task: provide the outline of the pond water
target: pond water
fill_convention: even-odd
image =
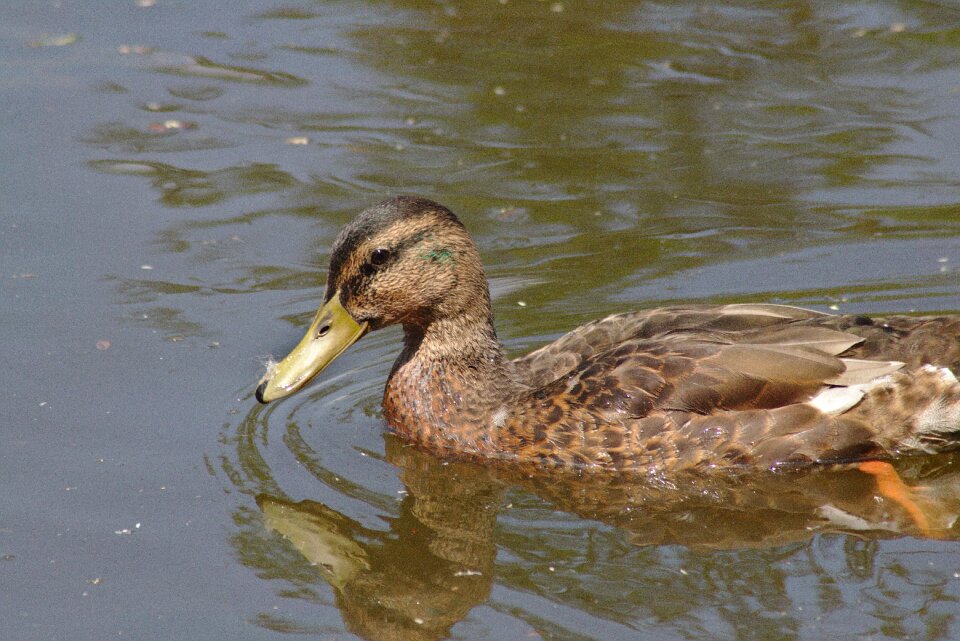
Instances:
[[[214,638],[273,639],[299,634],[322,639],[957,639],[960,635],[960,532],[951,525],[960,507],[960,458],[945,456],[902,463],[906,481],[923,487],[941,538],[926,537],[875,494],[870,479],[857,472],[772,476],[696,488],[620,484],[616,479],[523,478],[429,458],[385,435],[379,399],[400,335],[388,330],[364,338],[300,395],[262,409],[252,396],[266,358],[284,354],[298,339],[321,298],[329,248],[340,226],[361,209],[395,192],[424,194],[456,210],[478,242],[494,292],[498,332],[512,354],[522,354],[580,323],[614,312],[681,302],[778,302],[853,313],[960,313],[960,10],[938,2],[677,2],[597,4],[571,1],[369,2],[128,0],[92,3],[0,1],[0,135],[7,155],[0,177],[0,343],[5,415],[0,430],[0,639]]]

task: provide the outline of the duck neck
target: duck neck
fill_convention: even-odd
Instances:
[[[389,376],[384,397],[384,407],[388,422],[401,436],[438,450],[456,449],[483,452],[490,448],[489,415],[522,386],[514,378],[512,369],[497,338],[490,315],[464,313],[455,317],[436,319],[425,326],[404,325],[404,348]]]

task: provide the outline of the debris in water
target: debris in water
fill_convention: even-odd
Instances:
[[[164,103],[152,101],[143,105],[144,109],[151,112],[172,112],[180,110],[183,107],[177,103]]]
[[[124,44],[118,46],[117,49],[118,53],[125,55],[132,54],[145,55],[153,52],[153,48],[148,46],[140,45],[130,45]]]
[[[125,528],[118,530],[114,531],[114,534],[121,535],[127,535],[131,534],[136,530],[140,529],[141,523],[137,522],[132,529],[130,528]]]
[[[261,383],[269,380],[274,377],[275,372],[278,364],[278,361],[277,361],[271,357],[267,357],[264,364],[265,368],[265,372],[260,380]]]
[[[197,123],[189,122],[173,119],[172,119],[161,122],[153,122],[148,125],[149,132],[154,133],[166,133],[179,131],[189,129],[193,129],[197,128]]]
[[[96,349],[100,351],[104,351],[109,350],[112,344],[110,340],[105,339],[101,339],[96,342]]]
[[[50,36],[45,36],[30,42],[29,46],[33,48],[44,47],[59,47],[71,45],[79,41],[79,37],[75,34],[70,33],[68,34],[61,34]]]
[[[278,362],[272,358],[268,358],[265,364],[266,371],[266,375],[273,376],[277,367]]]

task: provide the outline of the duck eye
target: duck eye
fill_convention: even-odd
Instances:
[[[377,248],[372,254],[370,258],[370,263],[375,266],[380,266],[387,262],[390,257],[390,250],[383,248]]]

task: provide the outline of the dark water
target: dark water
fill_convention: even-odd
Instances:
[[[0,2],[0,138],[6,153],[0,178],[0,320],[5,418],[0,425],[0,639],[275,638],[298,632],[315,638],[600,639],[954,639],[960,636],[960,551],[953,519],[960,511],[960,459],[906,461],[900,470],[928,504],[940,539],[925,537],[858,472],[762,478],[690,488],[606,479],[520,478],[425,457],[384,436],[378,398],[399,337],[389,330],[363,339],[306,392],[265,409],[251,395],[265,358],[291,348],[320,299],[328,249],[339,227],[363,206],[398,191],[427,194],[456,210],[476,237],[493,283],[499,334],[519,354],[581,322],[617,311],[677,302],[777,301],[856,312],[960,312],[960,11],[938,2],[586,3],[571,2],[186,2]]]

